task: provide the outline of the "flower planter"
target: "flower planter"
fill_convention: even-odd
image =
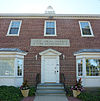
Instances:
[[[79,90],[73,90],[73,96],[76,97],[81,93]]]
[[[23,96],[26,97],[27,97],[29,93],[29,89],[25,90],[21,90]]]

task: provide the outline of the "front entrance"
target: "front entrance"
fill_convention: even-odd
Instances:
[[[61,53],[51,49],[48,49],[48,50],[41,52],[40,55],[42,55],[41,58],[41,83],[59,83],[59,75],[60,71],[59,66],[60,68],[59,64],[60,66],[59,61],[59,55],[61,55]]]
[[[44,62],[44,74],[45,74],[44,78],[45,82],[52,82],[56,83],[57,81],[58,76],[57,78],[58,75],[56,74],[59,72],[56,72],[60,70],[59,69],[56,64],[57,64],[57,59],[56,58],[58,57],[54,56],[45,56],[44,59],[45,57]]]

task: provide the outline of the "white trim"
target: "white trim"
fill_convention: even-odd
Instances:
[[[26,53],[23,53],[19,54],[19,52],[0,52],[0,59],[14,59],[14,75],[12,76],[0,76],[1,77],[23,77],[23,74],[24,70],[23,72],[24,68],[23,70],[24,67],[22,67],[22,76],[18,76],[17,73],[17,64],[18,66],[17,61],[19,59],[25,60],[24,59],[24,55],[26,55]],[[24,61],[23,62],[23,66],[24,66]]]
[[[86,17],[88,16],[61,16],[63,17],[57,16],[59,17],[56,16],[52,18],[55,19],[83,19],[81,20],[86,19],[98,19],[99,21],[100,17],[92,16]],[[0,19],[5,18],[15,19],[19,19],[19,20],[24,18],[25,19],[42,19],[40,18],[44,19],[48,19],[48,15],[46,18],[45,16],[43,17],[44,16],[38,17],[32,16],[34,17],[30,16],[29,17],[27,16],[15,16],[17,17],[13,16],[2,16],[4,17],[0,17]]]
[[[60,74],[60,64],[59,55],[61,55],[61,53],[55,50],[51,49],[47,49],[47,50],[40,52],[39,55],[41,55],[41,83],[44,83],[45,81],[45,77],[44,79],[45,75],[44,70],[44,66],[45,56],[56,56],[57,69],[58,71],[56,74],[57,78],[56,83],[59,83],[61,81],[59,80]],[[50,53],[50,54],[49,55],[49,53]]]
[[[87,55],[91,56],[98,55],[96,56],[100,55],[100,52],[89,52],[91,53],[87,52],[83,52],[81,53],[75,53],[74,56],[82,56]]]
[[[86,59],[100,59],[100,53],[85,53],[85,51],[83,55],[82,53],[80,54],[81,53],[77,54],[78,55],[75,54],[73,55],[76,55],[76,70],[76,74],[77,80],[80,78],[82,78],[82,85],[85,87],[100,87],[100,76],[87,76],[86,73]],[[77,61],[78,59],[82,59],[83,63],[82,67],[83,71],[83,75],[82,76],[78,76],[78,65]],[[94,81],[95,81],[95,82],[94,83]]]
[[[39,55],[48,55],[48,52],[52,52],[52,55],[59,55],[63,54],[55,50],[51,49],[46,49],[48,50],[45,50],[39,53]]]
[[[76,56],[76,69],[77,71],[76,70],[77,76],[78,77],[82,77],[93,78],[91,77],[98,78],[96,77],[100,78],[100,76],[86,76],[86,59],[100,59],[100,53],[99,56],[94,56],[90,55],[92,56],[88,55],[90,56],[85,55],[80,57],[81,56]],[[78,76],[78,65],[77,61],[78,59],[82,59],[83,63],[82,67],[83,65],[82,69],[83,67],[83,75],[82,76]]]
[[[22,20],[11,20],[8,30],[6,37],[7,36],[19,36],[20,31],[22,22]],[[20,21],[19,30],[18,29],[18,34],[9,34],[11,27],[13,21]]]
[[[81,34],[82,37],[94,37],[93,31],[91,25],[89,21],[79,21],[79,23]],[[87,22],[89,25],[90,30],[91,34],[92,35],[83,35],[82,30],[81,24],[80,23],[82,22]]]
[[[56,33],[56,21],[54,20],[45,20],[44,27],[44,36],[57,36]],[[55,34],[53,35],[47,35],[46,32],[46,22],[54,22],[55,28]]]
[[[27,52],[22,52],[24,53],[20,52],[2,52],[4,51],[0,52],[0,55],[4,54],[5,55],[11,55],[9,54],[16,55],[14,54],[19,55],[23,55],[21,56],[26,55],[27,55]]]
[[[45,16],[43,17],[47,16],[51,16],[64,17],[62,16],[66,17],[71,16],[72,17],[76,16],[74,17],[83,17],[81,16],[86,17],[100,17],[100,14],[54,14],[56,13],[51,14],[39,13],[0,13],[1,18],[2,16],[5,17],[5,16],[10,17],[41,17]]]

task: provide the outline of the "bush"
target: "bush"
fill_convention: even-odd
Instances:
[[[0,86],[0,101],[21,101],[22,95],[19,88],[18,88],[11,86]]]
[[[78,98],[82,100],[83,101],[100,101],[100,96],[93,95],[92,92],[81,92],[80,96],[79,94],[78,97]]]
[[[35,89],[36,91],[35,87],[30,87],[29,96],[34,96],[35,94]]]
[[[71,86],[66,86],[66,92],[67,96],[73,96],[72,89],[71,91]]]

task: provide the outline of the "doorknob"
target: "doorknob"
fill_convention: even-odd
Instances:
[[[57,70],[57,72],[58,72],[58,71]]]

